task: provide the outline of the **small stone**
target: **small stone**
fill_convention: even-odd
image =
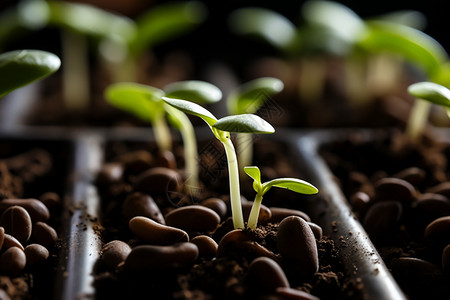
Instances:
[[[31,236],[32,228],[32,222],[30,216],[26,210],[22,207],[18,206],[10,206],[1,214],[0,219],[0,225],[4,228],[6,233],[10,234],[16,238],[21,244],[25,244]]]
[[[25,268],[26,264],[26,257],[24,252],[22,249],[15,247],[9,247],[0,257],[0,271],[3,273],[15,276],[19,275],[21,271]]]
[[[290,287],[289,282],[282,268],[278,263],[271,259],[267,257],[258,257],[251,262],[248,269],[248,276],[250,279],[252,284],[259,288],[269,291],[274,291],[280,287]]]
[[[176,227],[186,231],[207,232],[213,232],[220,223],[220,216],[213,210],[203,206],[199,205],[191,205],[182,207],[175,209],[171,211],[165,215],[166,224],[170,226]]]
[[[27,265],[33,265],[41,262],[46,260],[49,256],[49,251],[43,246],[39,244],[30,244],[25,247],[24,252],[26,257],[26,261]]]
[[[118,240],[113,240],[103,246],[102,251],[101,260],[104,265],[111,271],[115,270],[120,263],[124,262],[131,251],[131,247],[126,243],[122,241]]]
[[[131,231],[137,238],[146,243],[154,245],[171,245],[176,243],[185,242],[189,241],[189,237],[187,233],[181,229],[166,225],[161,224],[147,217],[138,216],[133,218],[129,222],[129,227]]]

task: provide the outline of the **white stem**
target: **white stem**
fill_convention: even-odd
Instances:
[[[71,111],[80,111],[88,108],[90,100],[89,75],[89,65],[87,61],[88,54],[87,47],[87,42],[85,37],[65,29],[62,33],[62,44],[63,54],[62,58],[63,62],[62,64],[64,69],[63,76],[63,97],[67,108]]]
[[[407,124],[406,131],[407,136],[410,138],[411,142],[416,143],[418,142],[421,135],[426,125],[431,105],[431,103],[421,99],[416,99],[412,107]]]
[[[261,204],[263,197],[262,195],[258,194],[255,197],[255,199],[251,209],[248,221],[248,227],[251,229],[256,229],[258,220],[259,219],[259,215]]]
[[[253,148],[252,134],[250,133],[238,133],[237,136],[237,146],[239,166],[239,171],[241,176],[245,176],[244,167],[252,164]]]
[[[231,208],[232,212],[233,224],[235,229],[244,228],[244,223],[241,202],[240,195],[239,174],[238,169],[238,165],[236,153],[232,142],[228,132],[226,137],[220,139],[224,146],[227,158],[228,164],[230,191]]]
[[[160,151],[172,150],[171,149],[171,137],[170,130],[165,120],[164,116],[162,116],[155,119],[152,125],[155,136],[156,141]]]

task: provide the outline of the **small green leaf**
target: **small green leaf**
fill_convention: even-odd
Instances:
[[[356,13],[346,6],[337,2],[331,1],[318,1],[307,1],[302,7],[302,13],[304,17],[310,24],[326,28],[332,32],[342,40],[353,44],[358,36],[365,30],[365,26],[364,22]]]
[[[256,113],[257,111],[265,102],[271,96],[282,91],[284,87],[284,85],[282,81],[276,78],[268,77],[260,78],[248,82],[238,88],[229,96],[227,101],[228,111],[232,114]]]
[[[388,52],[400,55],[406,60],[415,65],[422,68],[425,73],[431,78],[439,73],[440,65],[447,61],[448,56],[444,48],[434,39],[428,35],[420,31],[407,26],[390,22],[375,21],[367,22],[369,28],[359,41],[359,45],[366,50],[374,52]]]
[[[126,41],[130,41],[136,35],[136,27],[133,21],[123,16],[117,15],[95,7],[91,5],[77,3],[73,3],[57,1],[47,1],[50,11],[49,24],[60,27],[65,27],[79,33],[97,38],[117,38]]]
[[[217,121],[216,117],[209,112],[208,110],[197,104],[189,101],[165,97],[161,98],[167,103],[180,110],[186,113],[194,115],[199,117],[203,119],[209,126],[213,126]]]
[[[293,178],[279,178],[267,182],[263,184],[263,192],[266,193],[272,186],[287,189],[298,193],[305,194],[316,194],[319,190],[311,184],[305,181],[299,179]]]
[[[175,2],[161,4],[152,8],[141,16],[137,18],[136,22],[138,28],[136,37],[130,45],[131,51],[135,57],[144,51],[170,39],[185,33],[193,29],[200,24],[206,19],[207,11],[206,6],[199,1],[179,1]]]
[[[259,184],[261,184],[261,174],[259,168],[256,166],[248,166],[244,167],[244,172],[253,179],[253,180]]]
[[[167,97],[171,98],[182,99],[197,103],[202,104],[214,103],[220,101],[222,97],[222,93],[220,89],[214,85],[210,83],[202,81],[190,80],[192,81],[180,81],[172,83],[164,87],[164,91]]]
[[[413,84],[408,87],[408,92],[412,95],[417,98],[423,99],[435,104],[450,108],[450,90],[444,86],[431,82],[420,82]]]
[[[249,7],[247,8],[240,8],[231,13],[228,22],[231,28],[235,33],[243,35],[253,35],[266,41],[277,48],[287,52],[296,52],[299,48],[300,41],[297,33],[297,29],[291,21],[282,15],[274,11],[268,9],[253,7]]]
[[[57,56],[48,52],[37,50],[17,50],[0,54],[0,97],[1,97],[14,90],[35,81],[43,78],[53,73],[59,69],[61,62]]]
[[[218,120],[213,126],[213,127],[222,131],[231,132],[250,133],[263,134],[274,133],[275,131],[271,124],[256,115],[250,114],[242,114],[240,115],[234,115],[225,117]]]
[[[112,84],[106,88],[104,94],[107,101],[112,105],[118,108],[133,114],[145,121],[152,122],[159,116],[164,113],[164,102],[161,100],[165,93],[161,90],[150,86],[133,83],[125,83]]]

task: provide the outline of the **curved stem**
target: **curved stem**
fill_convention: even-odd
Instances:
[[[227,158],[228,164],[230,191],[231,206],[233,223],[235,229],[244,228],[244,223],[242,210],[240,196],[240,191],[239,178],[238,165],[236,153],[232,142],[230,138],[229,133],[227,133],[226,136],[220,139],[224,146]]]
[[[406,133],[410,140],[414,143],[418,142],[421,134],[422,134],[427,122],[429,111],[432,104],[421,99],[416,99],[411,109],[406,129]]]
[[[165,120],[164,115],[154,119],[153,125],[152,123],[154,133],[155,135],[155,139],[160,150],[161,151],[171,150],[171,136],[169,128]]]
[[[259,215],[261,204],[263,197],[261,194],[257,194],[255,197],[255,199],[251,209],[248,221],[248,227],[251,229],[256,229],[258,220],[259,219]]]

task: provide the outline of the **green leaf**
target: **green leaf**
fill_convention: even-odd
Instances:
[[[260,78],[248,82],[238,88],[230,94],[227,101],[228,111],[232,114],[256,113],[257,111],[265,102],[271,96],[282,91],[284,87],[284,85],[282,81],[276,78],[268,77]]]
[[[261,184],[261,174],[259,168],[256,166],[247,166],[245,167],[244,168],[244,172],[256,182],[259,184]]]
[[[145,50],[153,47],[161,43],[191,31],[205,20],[207,14],[207,10],[205,5],[198,1],[188,1],[184,2],[180,1],[178,2],[166,3],[152,8],[137,19],[138,33],[136,37],[130,45],[131,51],[136,57]]]
[[[222,131],[231,132],[250,133],[263,134],[274,133],[275,129],[268,122],[256,115],[250,114],[242,114],[240,115],[234,115],[225,117],[218,120],[213,126],[213,127]]]
[[[111,105],[128,112],[148,122],[152,122],[164,112],[164,102],[161,100],[165,93],[161,90],[147,85],[143,85],[135,83],[119,83],[108,86],[105,90],[104,95],[106,99]]]
[[[302,13],[307,22],[315,26],[318,26],[326,28],[342,40],[352,44],[354,43],[356,38],[366,29],[364,22],[356,13],[346,6],[337,2],[331,1],[318,1],[307,1],[302,7]]]
[[[247,8],[240,8],[231,13],[228,22],[230,27],[236,34],[245,35],[252,35],[261,38],[273,46],[286,52],[294,52],[299,49],[300,40],[295,26],[292,22],[282,15],[274,11],[265,8],[249,7]]]
[[[263,184],[263,192],[265,193],[272,187],[277,187],[287,189],[298,193],[305,194],[316,194],[319,190],[311,184],[305,181],[299,179],[293,178],[279,178],[267,182]]]
[[[37,50],[17,50],[4,53],[0,55],[0,97],[1,97],[14,90],[35,81],[43,78],[53,73],[59,69],[61,62],[57,56],[48,52]]]
[[[186,113],[194,115],[199,117],[203,119],[209,126],[213,126],[217,121],[216,117],[207,110],[201,106],[195,103],[189,101],[165,97],[161,98],[167,103],[180,110]]]
[[[450,90],[444,86],[431,82],[420,82],[413,84],[408,87],[408,92],[412,95],[417,98],[423,99],[435,104],[450,108]]]
[[[99,8],[87,4],[63,2],[59,1],[47,1],[50,11],[49,24],[60,27],[64,27],[84,35],[86,35],[101,39],[102,38],[117,38],[126,41],[130,41],[136,35],[136,28],[134,22],[126,17],[111,13]]]
[[[440,65],[448,59],[448,55],[442,46],[434,39],[428,35],[420,31],[404,25],[389,22],[375,21],[367,22],[369,29],[361,38],[359,42],[360,46],[369,51],[376,52],[388,52],[400,55],[406,60],[419,67],[432,79],[439,71]]]
[[[422,13],[418,11],[414,10],[402,10],[398,11],[389,12],[369,19],[376,20],[383,21],[400,24],[411,27],[416,29],[421,30],[425,29],[426,21],[426,16]]]
[[[210,83],[202,81],[190,80],[192,81],[180,81],[172,83],[164,87],[165,92],[167,97],[186,100],[197,103],[202,104],[214,103],[220,101],[222,97],[222,93],[220,89],[214,85]]]

